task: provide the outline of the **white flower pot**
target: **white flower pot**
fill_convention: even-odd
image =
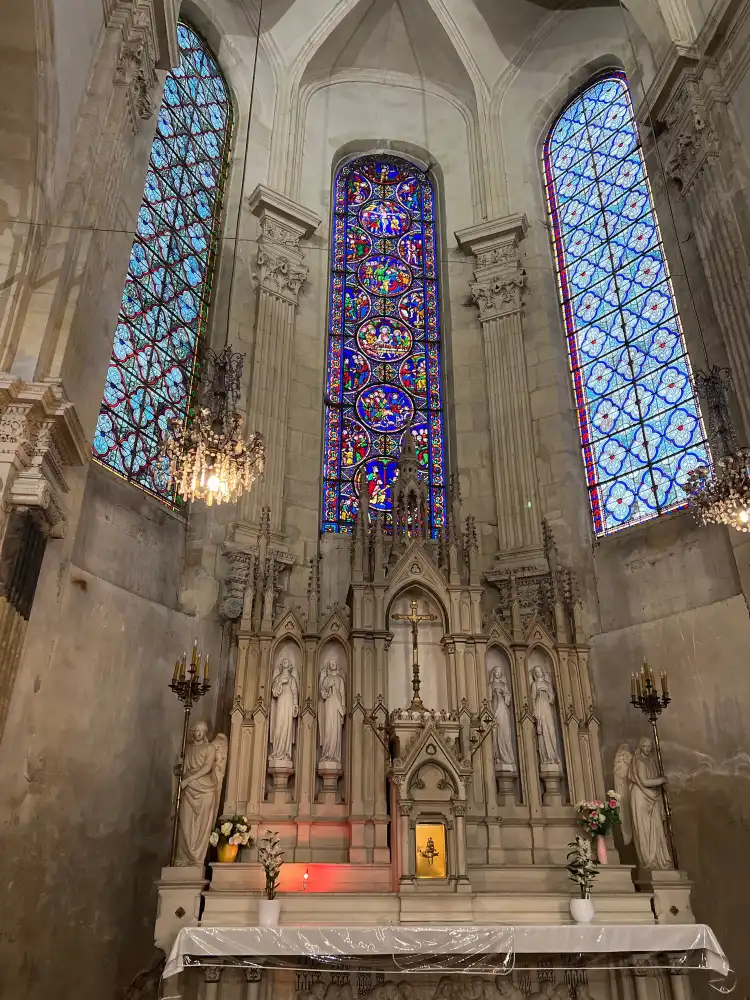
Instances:
[[[258,921],[260,926],[274,926],[278,925],[280,915],[281,901],[278,897],[270,900],[265,897],[261,897],[258,903]]]
[[[571,898],[569,902],[571,915],[576,923],[590,923],[594,915],[594,907],[592,899]]]

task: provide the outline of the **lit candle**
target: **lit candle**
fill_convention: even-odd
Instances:
[[[175,662],[172,680],[173,682],[177,680],[179,676],[180,668],[180,657],[178,657]]]
[[[187,653],[188,652],[184,651],[182,657],[180,669],[180,679],[183,680],[185,679],[186,673]]]
[[[198,652],[197,645],[197,638],[194,642],[192,653],[191,662],[191,668],[195,668],[196,664],[196,660]]]
[[[667,673],[666,671],[661,671],[661,679],[662,695],[666,700],[669,696]]]
[[[204,673],[203,680],[205,684],[208,681],[209,677],[209,663],[210,655],[211,654],[207,653],[205,658],[204,669]]]
[[[639,674],[636,678],[636,682],[637,698],[640,700],[642,696],[642,692],[641,677]]]
[[[631,699],[635,699],[637,695],[636,678],[635,674],[631,674]]]

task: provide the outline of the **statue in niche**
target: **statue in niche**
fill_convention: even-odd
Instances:
[[[496,725],[493,734],[494,758],[496,762],[515,770],[516,764],[512,722],[512,689],[504,665],[496,664],[492,669],[489,676],[489,685],[492,710]]]
[[[320,747],[320,761],[342,763],[342,736],[346,707],[346,690],[344,677],[337,659],[333,658],[322,666],[319,677],[319,687],[318,720]]]
[[[288,657],[282,657],[274,669],[271,687],[272,702],[270,724],[271,760],[280,761],[290,761],[292,757],[292,748],[295,741],[295,724],[299,711],[299,680],[293,661]]]
[[[521,990],[511,982],[508,976],[499,975],[495,977],[495,985],[502,1000],[527,1000]]]
[[[228,741],[225,735],[219,733],[212,742],[208,740],[208,724],[201,720],[193,725],[186,749],[183,771],[177,846],[175,861],[176,866],[202,866],[208,849],[209,837],[218,813],[219,802],[227,761]]]
[[[621,800],[621,816],[623,839],[627,845],[633,840],[636,852],[641,865],[651,870],[666,870],[674,867],[670,853],[665,829],[662,788],[667,779],[660,775],[651,739],[645,737],[640,740],[635,753],[631,753],[628,744],[621,744],[616,754],[614,768],[614,783]]]
[[[544,765],[560,764],[560,757],[556,722],[555,717],[555,695],[553,683],[550,675],[542,666],[537,664],[533,668],[531,672],[531,697],[536,728],[539,757],[540,763]]]

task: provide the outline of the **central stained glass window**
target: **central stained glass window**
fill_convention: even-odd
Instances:
[[[186,23],[177,24],[181,64],[167,76],[114,339],[114,344],[93,444],[93,456],[111,470],[172,506],[175,492],[169,481],[167,460],[160,457],[162,439],[174,419],[188,420],[197,352],[207,319],[232,125],[232,110],[227,88],[217,64],[201,38]]]
[[[443,410],[434,191],[429,177],[405,159],[381,155],[363,157],[349,162],[338,172],[334,187],[331,284],[324,459],[323,531],[350,531],[356,516],[363,476],[366,480],[371,510],[379,512],[390,528],[391,491],[405,433],[413,434],[421,473],[429,487],[431,528],[433,535],[445,524],[445,476]]]
[[[592,82],[569,103],[550,130],[544,149],[544,165],[549,212],[551,217],[560,295],[564,316],[594,528],[602,536],[684,505],[686,497],[680,486],[694,467],[711,463],[650,190],[626,77],[621,72],[610,72]]]

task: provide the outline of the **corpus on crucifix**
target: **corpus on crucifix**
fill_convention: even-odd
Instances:
[[[410,707],[412,709],[421,710],[424,706],[419,694],[420,686],[420,679],[418,653],[418,630],[420,622],[431,622],[439,620],[435,614],[418,614],[418,603],[416,599],[412,599],[410,603],[410,614],[393,614],[392,619],[409,622],[411,627],[413,657],[412,662],[412,681],[413,695]]]

